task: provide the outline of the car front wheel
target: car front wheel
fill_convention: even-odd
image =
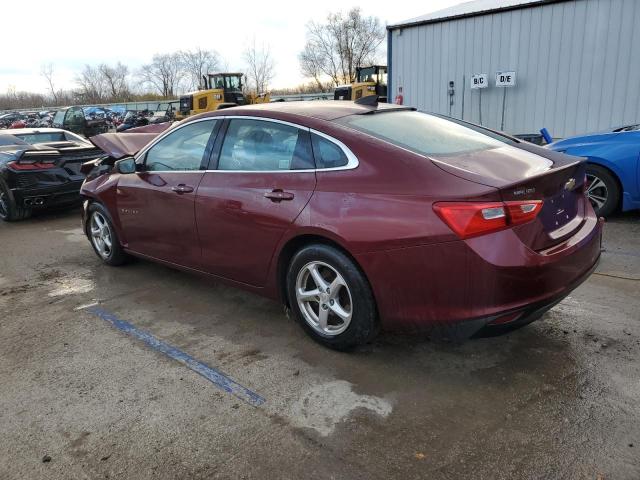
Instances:
[[[290,306],[299,323],[314,340],[328,347],[338,350],[345,350],[370,341],[378,333],[378,323],[377,312],[373,295],[367,280],[355,263],[347,255],[335,248],[320,244],[305,247],[296,253],[290,264],[287,277],[287,292]]]
[[[110,217],[106,209],[101,205],[97,203],[92,203],[88,209],[87,235],[95,252],[106,264],[114,266],[120,265],[126,262],[128,256],[121,247],[118,237]]]

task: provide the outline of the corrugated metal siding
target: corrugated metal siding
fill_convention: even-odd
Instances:
[[[546,126],[554,137],[563,137],[634,123],[640,123],[640,27],[640,0],[571,0],[564,2],[413,27],[391,30],[391,98],[395,98],[398,86],[403,86],[405,103],[427,111],[449,114],[448,81],[455,81],[455,95],[451,115],[462,119],[462,97],[464,93],[464,120],[480,123],[480,91],[469,89],[470,76],[475,73],[488,73],[491,87],[482,91],[482,123],[492,128],[500,128],[503,96],[502,88],[495,88],[495,71],[516,70],[518,86],[507,90],[504,131],[517,134],[535,132]]]

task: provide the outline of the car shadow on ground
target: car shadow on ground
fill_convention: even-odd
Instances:
[[[75,205],[73,206],[59,207],[34,210],[28,219],[12,222],[0,222],[0,225],[11,226],[31,225],[36,224],[56,221],[74,217],[81,219],[81,205]]]

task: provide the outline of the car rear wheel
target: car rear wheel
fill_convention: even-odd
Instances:
[[[614,213],[619,204],[620,198],[620,189],[614,176],[606,169],[597,165],[589,164],[586,169],[587,181],[587,195],[597,215],[606,217]]]
[[[328,347],[338,350],[346,350],[369,341],[379,332],[377,310],[372,292],[367,280],[354,262],[340,250],[326,245],[311,245],[302,249],[295,254],[290,264],[287,277],[287,288],[289,303],[298,321],[309,335],[318,342]]]
[[[32,211],[31,209],[17,204],[12,194],[4,182],[0,180],[0,219],[7,221],[15,221],[27,219],[31,216]]]
[[[86,228],[88,237],[95,252],[106,264],[114,266],[121,265],[127,261],[128,256],[121,247],[118,237],[110,217],[106,209],[101,205],[97,203],[92,203],[88,209],[88,220]]]

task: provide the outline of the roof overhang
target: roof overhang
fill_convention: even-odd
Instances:
[[[396,24],[391,24],[386,27],[388,31],[454,20],[521,9],[528,8],[569,1],[570,0],[474,0],[476,1],[466,2],[455,6],[401,22]]]

